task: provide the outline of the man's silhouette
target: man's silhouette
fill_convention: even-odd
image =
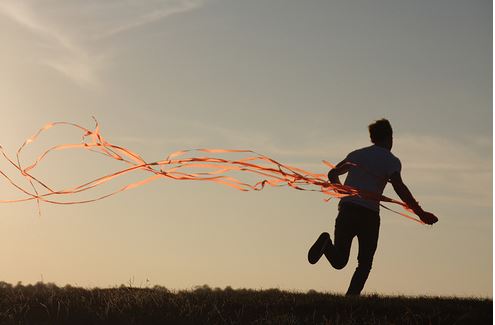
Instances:
[[[358,265],[354,273],[346,295],[360,295],[372,267],[372,263],[378,240],[380,223],[379,208],[379,202],[356,197],[343,197],[339,203],[339,212],[335,223],[334,240],[333,244],[328,233],[322,233],[308,252],[308,259],[311,264],[315,264],[324,255],[333,267],[341,270],[348,262],[352,240],[356,235],[359,242]],[[341,162],[328,172],[329,182],[341,184],[338,176],[347,173],[345,184],[352,187],[381,195],[387,183],[391,182],[395,191],[404,202],[427,224],[433,224],[439,220],[431,213],[426,212],[421,208],[401,178],[401,161],[390,152],[393,143],[392,128],[388,120],[382,119],[369,125],[370,138],[373,145],[353,151]]]

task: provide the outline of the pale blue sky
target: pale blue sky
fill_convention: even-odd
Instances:
[[[441,221],[433,227],[423,227],[388,212],[382,212],[381,236],[372,273],[366,287],[367,292],[416,294],[492,296],[492,5],[491,1],[276,1],[205,0],[149,1],[2,1],[0,10],[0,105],[4,118],[0,132],[0,142],[11,152],[46,121],[65,120],[92,126],[91,115],[96,115],[107,139],[139,152],[149,160],[159,160],[173,150],[198,147],[248,148],[302,168],[325,172],[321,159],[337,163],[351,150],[369,144],[366,126],[374,119],[388,117],[394,127],[395,146],[392,151],[402,160],[404,179],[424,208],[437,214]],[[312,267],[305,260],[306,251],[321,231],[333,231],[337,202],[323,203],[321,195],[274,188],[258,193],[242,193],[210,184],[163,181],[91,205],[64,207],[44,205],[42,218],[37,217],[34,204],[1,206],[0,253],[6,266],[0,272],[1,280],[32,282],[40,280],[89,286],[113,286],[134,278],[137,284],[146,280],[172,288],[187,288],[198,285],[315,290],[344,292],[356,263],[356,249],[346,270],[337,271],[322,263]],[[120,167],[116,162],[102,162],[97,158],[60,152],[37,172],[54,183],[63,185],[75,175],[86,179]],[[77,134],[61,132],[65,140],[78,141]],[[6,198],[16,194],[5,185],[0,192]]]

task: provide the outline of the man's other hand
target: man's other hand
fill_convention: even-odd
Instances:
[[[438,218],[432,213],[424,211],[424,212],[419,215],[420,219],[426,224],[431,225],[437,222],[438,220]]]

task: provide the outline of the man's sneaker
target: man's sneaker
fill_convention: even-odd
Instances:
[[[308,252],[308,260],[310,264],[314,264],[317,263],[324,253],[326,249],[331,242],[330,236],[327,232],[323,232],[316,241],[313,245]]]

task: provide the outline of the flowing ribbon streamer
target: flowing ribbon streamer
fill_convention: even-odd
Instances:
[[[320,192],[328,196],[325,201],[335,198],[353,196],[380,202],[388,202],[402,206],[406,211],[413,212],[405,203],[385,196],[344,185],[331,183],[326,180],[326,174],[317,174],[295,167],[283,164],[266,156],[251,150],[223,149],[194,149],[177,151],[170,154],[166,159],[153,162],[147,162],[138,154],[126,148],[110,143],[101,135],[98,122],[93,118],[96,124],[93,131],[76,124],[68,122],[52,122],[45,125],[23,143],[17,151],[15,160],[9,157],[0,145],[0,151],[3,156],[30,184],[31,190],[26,189],[15,182],[4,172],[0,169],[0,175],[4,177],[11,185],[24,194],[22,199],[0,199],[0,203],[11,203],[35,200],[40,213],[40,202],[65,205],[86,203],[98,201],[124,191],[141,186],[156,180],[163,178],[178,180],[213,182],[231,187],[241,191],[260,191],[267,185],[274,187],[289,186],[297,190]],[[91,151],[125,163],[130,166],[116,172],[102,176],[91,181],[77,186],[63,189],[53,189],[44,182],[31,173],[51,152],[70,149],[81,149]],[[29,145],[36,141],[42,133],[57,126],[68,126],[79,129],[83,132],[81,143],[61,144],[48,148],[31,164],[25,167],[21,165],[21,153]],[[87,191],[119,177],[138,170],[148,171],[152,175],[142,180],[128,184],[110,193],[91,199],[75,201],[61,201],[56,198]],[[198,157],[183,157],[187,154],[194,152],[204,154],[218,154],[241,153],[251,155],[245,158],[233,160],[206,155]],[[229,175],[229,172],[240,172],[252,174],[262,179],[252,185]],[[423,225],[422,221],[407,214],[396,211],[380,204],[384,208]],[[199,172],[186,171],[191,168],[203,171]],[[331,163],[323,161],[326,166],[333,168]],[[39,188],[44,190],[40,193]]]

